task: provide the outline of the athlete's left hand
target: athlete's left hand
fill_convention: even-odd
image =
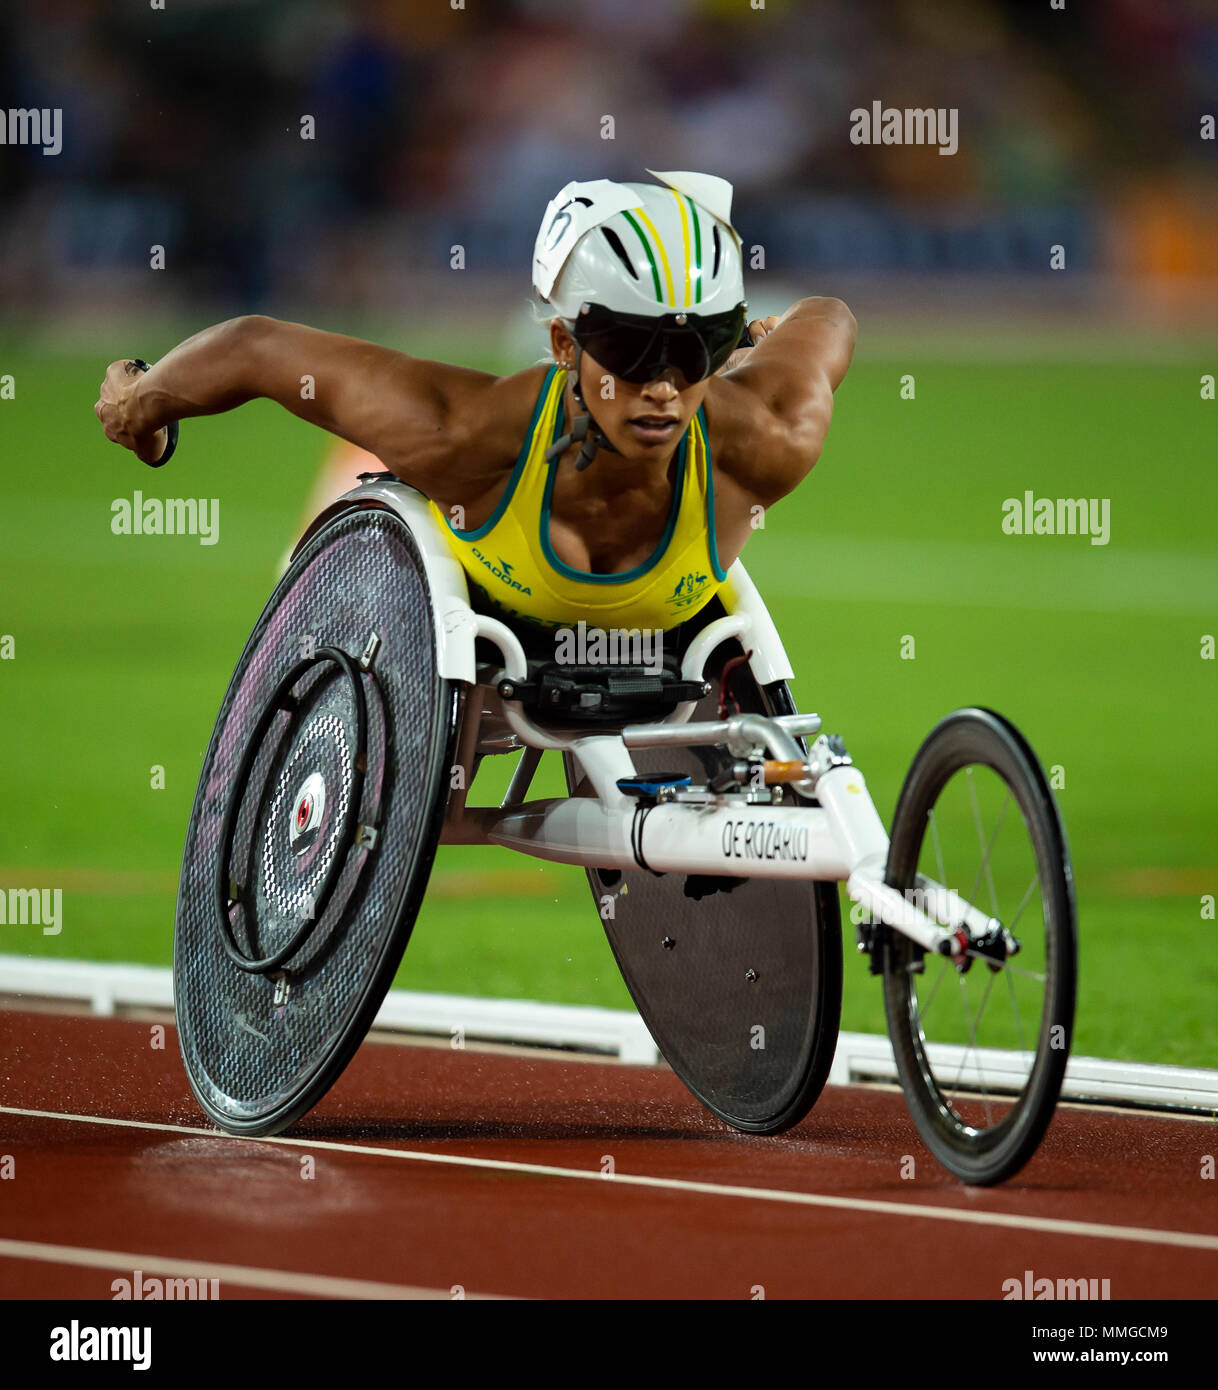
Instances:
[[[747,361],[751,352],[779,323],[778,315],[752,321],[748,326],[749,333],[752,340],[752,346],[740,348],[734,351],[716,374],[721,375],[741,365]]]

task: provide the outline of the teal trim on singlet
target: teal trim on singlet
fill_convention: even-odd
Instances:
[[[515,464],[504,492],[489,518],[481,526],[464,531],[449,524],[452,533],[466,541],[476,541],[486,536],[498,522],[507,508],[526,465],[536,427],[545,402],[548,396],[554,374],[560,370],[559,365],[553,365],[546,373]]]
[[[704,404],[699,406],[697,414],[701,427],[705,459],[708,548],[714,575],[719,582],[726,580],[727,574],[721,565],[717,545],[717,536],[715,518],[714,483],[712,461],[709,440],[709,431]]]
[[[540,539],[544,555],[553,569],[564,577],[583,582],[606,584],[623,583],[641,578],[661,561],[674,533],[683,497],[689,433],[687,429],[678,447],[678,466],[666,529],[651,556],[633,569],[617,574],[601,574],[576,569],[563,562],[552,549],[550,537],[550,519],[552,496],[555,480],[557,459],[551,461],[540,514]],[[561,414],[556,420],[556,436],[563,418]],[[722,574],[716,571],[718,579],[724,578]]]

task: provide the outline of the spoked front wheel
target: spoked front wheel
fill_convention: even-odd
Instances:
[[[1015,727],[992,711],[975,708],[953,712],[932,731],[916,755],[899,797],[891,838],[886,881],[924,911],[936,884],[1002,925],[989,945],[936,956],[890,928],[883,931],[885,1009],[901,1084],[920,1134],[936,1158],[954,1174],[970,1184],[991,1185],[1011,1177],[1030,1159],[1052,1118],[1069,1054],[1075,1003],[1077,949],[1073,882],[1066,838],[1053,794],[1034,753]]]

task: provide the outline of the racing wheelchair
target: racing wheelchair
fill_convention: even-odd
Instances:
[[[423,496],[388,474],[367,474],[308,529],[249,637],[229,685],[205,756],[188,827],[175,920],[174,982],[179,1038],[188,1078],[201,1107],[222,1130],[251,1137],[279,1132],[301,1118],[334,1083],[370,1028],[406,947],[438,844],[497,844],[542,859],[583,866],[617,966],[662,1055],[693,1095],[731,1127],[774,1135],[806,1117],[826,1082],[838,1037],[843,969],[838,883],[845,883],[859,950],[879,978],[900,1083],[920,1135],[937,1160],[966,1183],[988,1185],[1010,1178],[1034,1153],[1053,1114],[1070,1050],[1076,983],[1075,901],[1067,842],[1052,792],[1032,750],[1011,723],[986,708],[961,708],[940,721],[915,754],[888,835],[843,741],[791,702],[789,660],[763,601],[738,560],[714,601],[666,640],[664,662],[648,668],[564,667],[476,598]],[[498,805],[475,805],[471,791],[482,758],[515,755],[509,787]],[[561,755],[568,796],[527,800],[543,751]]]

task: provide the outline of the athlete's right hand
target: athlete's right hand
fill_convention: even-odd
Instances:
[[[168,443],[167,429],[163,428],[147,431],[140,431],[132,394],[142,373],[134,359],[123,359],[110,364],[100,388],[100,396],[94,407],[94,412],[108,439],[132,451],[144,464],[155,464],[162,458]]]

